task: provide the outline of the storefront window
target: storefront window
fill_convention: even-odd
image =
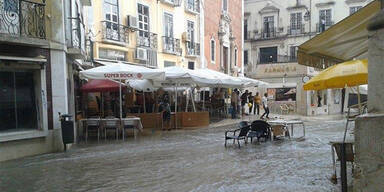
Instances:
[[[34,78],[33,72],[6,72],[2,71],[0,74],[0,125],[0,131],[14,130],[37,129],[37,108],[36,103]]]
[[[268,95],[269,99],[271,99],[277,101],[296,101],[296,88],[277,88],[273,89],[268,89]]]

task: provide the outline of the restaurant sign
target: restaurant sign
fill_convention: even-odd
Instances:
[[[105,78],[110,79],[140,79],[144,76],[140,73],[135,74],[129,73],[105,73],[104,76]]]
[[[257,73],[262,76],[266,77],[279,76],[279,77],[283,75],[292,76],[299,74],[305,74],[306,72],[306,70],[304,66],[301,66],[295,63],[289,63],[285,64],[268,64],[258,65],[257,68]]]

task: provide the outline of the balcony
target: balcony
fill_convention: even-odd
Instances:
[[[334,22],[332,21],[328,22],[326,22],[325,25],[322,25],[319,23],[316,24],[316,29],[317,33],[320,33],[326,30],[334,24]]]
[[[170,37],[164,36],[162,37],[163,41],[163,52],[167,53],[181,56],[182,52],[180,45],[180,41],[181,40]]]
[[[200,55],[200,44],[198,43],[196,43],[188,41],[186,43],[186,56],[192,57],[196,57]]]
[[[148,48],[157,49],[158,45],[157,34],[141,30],[138,30],[137,33],[137,43],[136,41],[137,46],[148,47]]]
[[[182,0],[161,0],[163,3],[168,4],[175,7],[181,6],[181,4]]]
[[[25,0],[11,0],[3,1],[5,0],[0,0],[0,34],[5,34],[17,37],[24,37],[42,39],[46,39],[45,15],[45,0],[43,0],[44,3],[40,3],[32,2]]]
[[[269,29],[262,29],[259,36],[259,39],[265,40],[268,39],[273,39],[281,37],[282,33],[281,33],[283,30],[283,28],[280,28],[279,30],[276,28],[271,28]]]
[[[195,14],[199,14],[200,12],[200,7],[198,6],[200,6],[199,2],[200,4],[199,0],[185,0],[185,10],[188,12]]]
[[[296,56],[280,55],[270,55],[272,56],[267,56],[261,57],[259,56],[257,64],[268,64],[285,63],[293,63],[297,62],[297,58]]]
[[[305,34],[305,27],[304,25],[301,25],[297,26],[288,26],[287,30],[287,34],[290,36],[300,36],[304,34]]]
[[[76,17],[68,18],[70,21],[69,25],[65,27],[69,28],[68,37],[65,39],[67,40],[68,54],[70,54],[79,59],[84,58],[85,58],[86,53],[85,36],[85,31],[84,26],[81,22],[81,20],[79,16]]]
[[[102,30],[103,40],[107,42],[122,45],[124,45],[128,43],[128,27],[115,23],[108,21],[103,21],[101,22],[102,26]]]

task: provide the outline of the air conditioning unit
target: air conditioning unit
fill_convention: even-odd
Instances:
[[[142,48],[137,48],[136,51],[136,59],[141,60],[147,60],[148,58],[147,50]]]
[[[138,28],[137,19],[136,17],[129,15],[127,17],[127,26],[131,28],[137,29]]]

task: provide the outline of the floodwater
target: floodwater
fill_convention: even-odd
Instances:
[[[194,192],[227,191],[241,191],[248,192],[263,191],[270,192],[289,191],[310,192],[339,191],[339,186],[331,183],[329,178],[332,174],[331,150],[328,142],[342,137],[343,133],[344,121],[325,121],[320,122],[306,122],[306,140],[287,139],[271,142],[242,145],[240,149],[234,144],[224,149],[224,131],[233,127],[206,128],[195,130],[183,130],[164,132],[150,136],[140,137],[136,140],[131,138],[124,142],[114,142],[86,145],[78,145],[67,152],[43,155],[0,163],[0,191],[96,191],[105,191],[112,192],[129,191],[148,192],[157,191],[161,192],[172,191],[177,192],[190,191]],[[302,132],[299,128],[295,130],[295,136],[299,136]]]

